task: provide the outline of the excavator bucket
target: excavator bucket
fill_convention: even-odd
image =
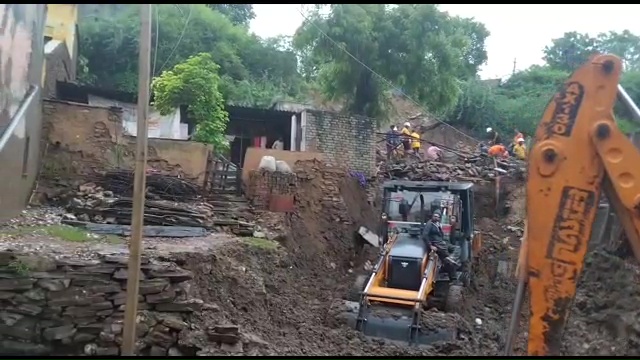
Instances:
[[[423,323],[423,319],[428,319],[430,315],[445,315],[441,313],[435,313],[431,314],[419,312],[416,319],[416,313],[411,309],[396,308],[385,305],[372,305],[362,314],[359,302],[344,301],[341,316],[348,326],[359,331],[367,337],[374,339],[384,339],[389,341],[418,346],[430,345],[437,342],[455,341],[458,335],[458,330],[455,324],[437,320],[432,323]]]

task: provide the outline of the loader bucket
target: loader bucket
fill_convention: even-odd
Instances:
[[[407,308],[399,308],[381,305],[375,305],[368,307],[367,311],[363,315],[364,320],[358,325],[358,320],[360,308],[360,303],[351,301],[344,301],[342,305],[342,310],[339,315],[346,322],[348,326],[359,331],[365,336],[376,339],[385,339],[394,342],[400,342],[406,344],[419,346],[422,345],[428,345],[439,342],[455,341],[458,335],[457,327],[453,324],[443,328],[441,324],[434,326],[424,326],[421,324],[418,330],[414,325],[414,314],[412,310]]]

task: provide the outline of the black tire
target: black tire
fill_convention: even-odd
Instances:
[[[366,283],[369,278],[369,276],[365,275],[358,275],[355,280],[351,288],[350,289],[347,299],[349,301],[354,301],[359,302],[361,297],[361,293],[364,289],[366,285]]]
[[[461,285],[450,285],[448,289],[444,308],[445,312],[452,313],[459,313],[463,306],[464,298],[464,287]]]

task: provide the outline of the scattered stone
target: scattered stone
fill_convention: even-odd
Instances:
[[[239,327],[236,325],[219,325],[208,329],[207,334],[210,340],[216,342],[223,343],[234,344],[240,341]]]

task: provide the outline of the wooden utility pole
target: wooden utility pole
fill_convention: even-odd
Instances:
[[[517,60],[515,57],[513,63],[512,75],[515,74],[516,70]]]
[[[146,183],[147,145],[148,125],[148,111],[150,96],[150,70],[151,48],[151,4],[141,4],[140,13],[141,22],[140,35],[139,58],[138,98],[137,115],[136,154],[134,185],[131,240],[129,246],[129,255],[128,274],[122,350],[122,356],[135,356],[136,340],[136,328],[138,297],[139,289],[144,210]]]

